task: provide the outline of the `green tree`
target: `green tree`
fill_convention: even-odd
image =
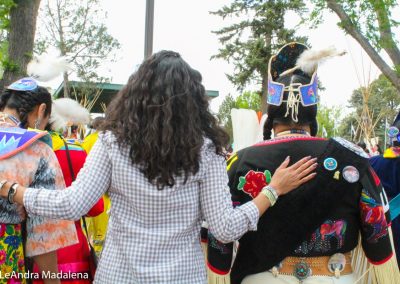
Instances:
[[[231,94],[228,94],[223,101],[218,110],[217,117],[220,123],[224,128],[227,133],[228,133],[232,141],[233,133],[232,123],[231,114],[231,109],[236,108],[236,102],[234,98],[233,98]]]
[[[256,92],[245,91],[245,92],[236,99],[236,108],[249,109],[255,110],[256,111],[260,111],[261,109],[261,103],[260,94]]]
[[[392,122],[399,109],[400,103],[400,98],[395,87],[391,83],[384,75],[381,75],[369,85],[369,89],[370,95],[367,104],[371,114],[371,123],[373,123],[375,135],[379,137],[379,139],[383,144],[385,132],[385,121]],[[363,99],[362,92],[366,90],[359,88],[354,90],[349,102],[350,106],[354,111],[343,120],[340,133],[348,135],[351,133],[351,124],[357,132],[354,138],[355,141],[359,141],[362,137],[360,137],[360,131],[358,124],[361,118],[363,109]]]
[[[300,14],[306,11],[306,7],[303,1],[299,0],[293,0],[289,1],[281,0],[271,0],[265,1],[257,0],[235,0],[229,5],[223,6],[220,10],[210,13],[222,17],[223,19],[230,18],[238,20],[238,22],[214,32],[217,35],[222,46],[217,54],[212,57],[226,60],[233,63],[235,69],[233,74],[228,75],[228,79],[241,91],[251,82],[255,82],[260,83],[260,90],[262,90],[262,111],[266,112],[266,106],[267,84],[268,78],[267,71],[269,58],[284,44],[291,41],[299,41],[305,43],[306,37],[295,37],[295,29],[287,29],[284,25],[285,14],[289,11],[293,11]]]
[[[104,21],[106,14],[100,7],[99,0],[47,0],[41,9],[40,14],[40,18],[43,24],[38,34],[38,38],[36,45],[39,53],[43,52],[50,46],[54,47],[59,50],[62,56],[67,56],[72,64],[78,77],[84,82],[103,81],[107,78],[98,76],[97,71],[98,67],[106,60],[115,56],[115,51],[120,48],[119,42],[109,34]],[[70,94],[68,84],[68,73],[64,72],[64,96],[69,98]]]
[[[231,138],[231,143],[233,138],[233,132],[231,114],[231,110],[234,108],[251,109],[257,112],[261,110],[261,103],[260,94],[256,92],[245,91],[242,95],[238,96],[235,100],[230,94],[227,95],[222,103],[219,108],[217,116],[221,125],[224,127],[225,131],[229,134]]]
[[[329,107],[321,105],[319,105],[318,108],[317,118],[318,126],[319,126],[317,136],[324,137],[332,137],[337,136],[338,132],[338,128],[340,123],[340,109],[337,107]],[[323,132],[326,131],[326,133]]]
[[[15,6],[15,2],[12,0],[2,0],[0,3],[0,42],[2,42],[6,41],[7,35],[7,31],[9,27],[10,21],[10,12],[11,8]]]
[[[357,137],[358,137],[357,132],[359,133],[360,132],[357,127],[358,122],[357,121],[357,112],[353,112],[343,118],[340,123],[338,127],[338,136],[353,142],[358,142]]]
[[[4,0],[0,2],[0,79],[2,78],[3,72],[4,71],[3,66],[3,62],[5,62],[7,58],[8,50],[8,44],[7,37],[10,19],[10,11],[11,9],[15,4],[13,0]]]
[[[12,1],[8,0],[2,0],[0,6],[0,41],[0,56],[2,68],[4,73],[0,82],[0,90],[5,86],[25,75],[27,65],[31,59],[33,51],[35,33],[36,29],[36,21],[40,4],[40,0],[16,0]]]
[[[323,13],[323,9],[328,9],[336,13],[340,20],[338,26],[357,41],[376,65],[395,87],[400,94],[400,53],[399,44],[395,37],[394,29],[399,27],[399,19],[395,19],[393,10],[400,3],[396,0],[311,0],[315,5],[315,9],[311,14],[311,18],[316,25],[322,21]],[[381,50],[385,51],[389,57],[391,62],[388,62],[380,52]]]

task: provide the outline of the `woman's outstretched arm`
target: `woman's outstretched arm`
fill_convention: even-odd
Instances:
[[[76,220],[87,213],[90,209],[110,187],[111,179],[111,164],[108,153],[101,136],[96,143],[86,161],[84,166],[79,173],[75,182],[66,190],[58,190],[34,189],[26,188],[21,185],[18,188],[14,197],[16,203],[24,205],[28,213],[56,219]],[[7,198],[12,181],[8,181],[0,190],[0,197]],[[49,148],[46,148],[46,151],[53,151]]]
[[[200,186],[200,198],[202,213],[204,218],[208,223],[210,232],[221,242],[228,243],[238,239],[246,232],[252,230],[256,230],[259,216],[263,214],[270,206],[270,201],[262,192],[254,200],[233,208],[228,185],[228,178],[226,172],[226,163],[224,158],[214,153],[208,156],[206,173]],[[278,195],[284,194],[298,187],[316,175],[310,172],[315,170],[315,160],[310,157],[306,157],[288,168],[289,160],[287,158],[277,170],[272,178],[270,185],[277,191]]]

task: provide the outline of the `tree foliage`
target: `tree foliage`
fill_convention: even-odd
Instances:
[[[396,0],[311,0],[315,5],[315,9],[311,14],[311,18],[316,25],[322,21],[324,9],[328,9],[336,13],[340,20],[337,25],[357,41],[376,65],[395,87],[400,94],[400,51],[399,44],[395,36],[394,30],[399,27],[400,22],[392,11],[400,3]],[[391,62],[388,62],[380,53],[381,49],[385,51],[389,57]]]
[[[318,125],[319,126],[317,136],[324,137],[332,137],[337,136],[339,126],[340,122],[340,109],[337,107],[331,107],[320,105],[318,107],[317,119]],[[326,133],[323,133],[325,129]]]
[[[2,0],[0,3],[0,34],[2,37],[0,38],[3,38],[4,34],[9,27],[10,21],[10,12],[11,8],[15,6],[15,2],[12,0]]]
[[[243,94],[234,99],[232,95],[230,94],[227,95],[222,103],[219,108],[217,116],[221,125],[223,126],[225,130],[230,136],[232,141],[233,135],[231,112],[232,108],[251,109],[257,112],[261,110],[261,101],[260,94],[256,92],[245,91]]]
[[[7,38],[7,32],[9,27],[10,19],[10,11],[11,9],[15,4],[13,0],[2,0],[0,3],[0,78],[2,78],[3,69],[3,65],[7,58],[8,43]]]
[[[0,82],[0,89],[23,76],[26,76],[26,68],[28,63],[32,57],[34,42],[36,27],[36,21],[41,0],[16,0],[12,1],[8,0],[2,0],[0,7],[0,52],[1,66],[4,71],[4,73]]]
[[[284,17],[288,11],[293,11],[301,15],[307,9],[303,1],[297,0],[292,1],[276,0],[263,1],[259,0],[235,0],[229,5],[223,6],[220,10],[210,13],[226,19],[238,20],[231,25],[213,32],[217,35],[222,46],[219,50],[217,54],[212,57],[226,60],[234,65],[234,73],[228,75],[228,79],[241,91],[251,82],[261,83],[262,94],[264,98],[262,108],[265,112],[265,103],[267,79],[267,71],[269,58],[284,44],[291,41],[299,41],[305,43],[306,37],[296,37],[294,29],[289,29],[285,28]]]
[[[97,70],[104,61],[115,56],[115,51],[120,48],[119,42],[109,34],[104,21],[106,14],[100,7],[99,0],[47,0],[41,8],[40,15],[42,26],[38,34],[38,39],[36,43],[36,48],[38,53],[42,53],[51,46],[59,50],[60,54],[68,57],[73,66],[78,77],[84,82],[101,81],[105,79],[98,75]],[[68,76],[64,73],[64,83],[68,82]],[[67,85],[65,83],[64,90],[68,91]]]
[[[371,123],[377,122],[376,123],[374,130],[376,136],[378,136],[380,141],[383,142],[385,133],[385,121],[391,123],[399,110],[400,102],[400,98],[395,87],[391,83],[383,74],[379,78],[373,81],[368,88],[369,88],[370,95],[367,103],[368,107],[371,111]],[[348,137],[351,132],[351,123],[354,127],[357,131],[358,122],[361,118],[363,107],[363,99],[362,92],[366,90],[359,88],[354,90],[349,102],[350,106],[354,111],[344,119],[340,130],[340,134]],[[360,137],[360,130],[359,128],[353,140],[358,141],[364,137]]]

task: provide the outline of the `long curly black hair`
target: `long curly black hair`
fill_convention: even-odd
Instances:
[[[175,183],[175,177],[183,175],[186,183],[189,174],[195,174],[199,171],[200,157],[200,151],[207,137],[213,142],[217,154],[224,155],[223,149],[228,143],[229,137],[219,125],[215,117],[208,111],[209,104],[202,81],[202,77],[200,73],[189,66],[178,53],[171,51],[160,51],[147,59],[142,63],[136,72],[132,74],[127,83],[108,107],[106,114],[106,120],[102,125],[100,130],[113,132],[120,146],[130,146],[129,155],[133,164],[141,165],[142,171],[149,181],[157,186],[161,191],[165,186],[172,187]]]
[[[5,89],[0,98],[0,111],[4,110],[5,107],[16,110],[19,116],[21,123],[20,127],[27,128],[28,126],[28,114],[37,106],[43,103],[46,105],[45,116],[50,116],[52,109],[52,100],[51,95],[47,89],[39,86],[37,90],[33,91],[18,91]]]

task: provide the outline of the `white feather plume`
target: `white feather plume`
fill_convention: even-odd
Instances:
[[[301,54],[297,60],[296,65],[296,66],[304,72],[309,75],[312,75],[316,70],[319,64],[320,63],[329,58],[336,56],[340,56],[345,54],[347,52],[343,51],[339,51],[333,46],[328,47],[328,48],[320,50],[316,50],[310,49],[305,51]]]
[[[39,81],[44,82],[50,81],[58,76],[64,72],[72,70],[71,66],[68,62],[66,57],[58,57],[52,56],[48,54],[43,54],[36,57],[29,63],[27,67],[27,71],[28,75],[34,78]]]
[[[52,129],[58,131],[56,130],[62,129],[71,124],[75,125],[88,124],[90,121],[90,114],[88,110],[82,106],[76,101],[68,98],[61,98],[53,101],[52,113],[51,115],[50,122],[52,125]]]

